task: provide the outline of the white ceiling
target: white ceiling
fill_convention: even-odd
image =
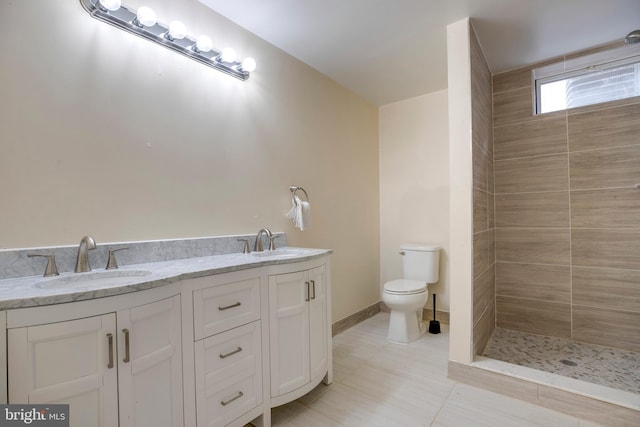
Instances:
[[[217,12],[328,76],[376,105],[382,105],[447,88],[446,47],[446,26],[468,16],[472,19],[492,73],[504,71],[551,57],[622,39],[631,31],[640,28],[640,0],[232,0],[199,0]]]

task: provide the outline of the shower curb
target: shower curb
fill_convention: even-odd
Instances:
[[[448,366],[448,377],[456,381],[521,400],[587,420],[613,427],[633,426],[640,425],[640,396],[632,393],[615,390],[602,386],[598,386],[553,374],[490,359],[479,357],[470,365],[449,361]],[[578,390],[584,388],[589,390]],[[572,390],[574,386],[577,390]]]

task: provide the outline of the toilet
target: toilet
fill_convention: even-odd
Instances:
[[[391,311],[387,339],[392,342],[403,343],[408,343],[417,339],[425,333],[426,326],[422,319],[422,312],[428,298],[428,285],[436,283],[439,279],[439,246],[415,244],[402,244],[401,249],[403,272],[403,278],[390,281],[385,283],[382,296],[382,300]]]

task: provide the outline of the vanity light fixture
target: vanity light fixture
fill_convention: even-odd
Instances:
[[[180,21],[172,21],[169,26],[169,28],[165,36],[168,39],[172,41],[179,40],[183,39],[187,34],[186,26]]]
[[[139,27],[153,27],[157,22],[157,18],[155,12],[150,8],[146,6],[143,6],[137,9],[136,17],[132,22]]]
[[[192,46],[192,50],[197,53],[204,53],[209,52],[212,48],[212,42],[210,38],[208,36],[204,35],[200,35],[197,39],[195,44],[193,45]]]
[[[121,6],[121,0],[100,0],[100,5],[106,9],[110,11],[114,11],[118,10]]]
[[[246,57],[242,62],[239,68],[238,69],[243,71],[250,72],[254,71],[256,68],[256,62],[253,58],[249,57]]]
[[[239,61],[235,50],[231,48],[220,50],[214,49],[212,40],[206,34],[195,38],[189,36],[185,25],[179,21],[172,21],[168,26],[158,22],[154,11],[146,6],[142,6],[136,11],[122,4],[121,0],[79,0],[86,11],[93,17],[121,29],[157,43],[203,64],[242,80],[247,80],[256,67],[256,61],[249,57]]]
[[[236,61],[237,56],[236,51],[232,48],[223,48],[222,52],[218,58],[218,60],[227,63],[232,63]]]

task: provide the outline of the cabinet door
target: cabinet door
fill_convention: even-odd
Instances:
[[[115,361],[110,366],[109,361],[115,357],[115,314],[104,315],[57,323],[12,329],[8,330],[9,398],[10,403],[70,404],[70,426],[75,427],[118,427],[117,372]],[[110,335],[112,344],[108,345]]]
[[[270,331],[271,392],[272,398],[296,389],[310,382],[309,357],[309,316],[308,273],[300,272],[270,276],[269,283]]]
[[[120,427],[134,427],[183,426],[182,379],[180,295],[117,313],[118,337],[118,358]]]
[[[320,266],[309,271],[309,280],[311,288],[310,305],[310,328],[309,332],[310,348],[310,373],[312,381],[325,374],[327,370],[328,360],[328,327],[326,293],[325,266]]]

